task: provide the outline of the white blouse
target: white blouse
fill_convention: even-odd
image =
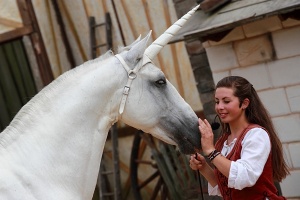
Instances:
[[[270,153],[271,149],[270,139],[267,132],[261,128],[254,128],[249,130],[242,141],[241,158],[236,161],[232,161],[231,163],[228,180],[228,188],[234,188],[240,190],[246,187],[250,187],[255,184],[262,173],[264,167]],[[221,153],[223,156],[227,156],[233,148],[237,138],[235,138],[228,146],[227,139],[224,143]],[[208,191],[209,195],[217,195],[221,196],[220,191],[217,184],[214,188],[208,182]]]

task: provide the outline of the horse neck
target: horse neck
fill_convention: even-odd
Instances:
[[[21,110],[7,129],[1,134],[0,142],[0,158],[3,157],[10,161],[10,168],[16,166],[24,168],[22,171],[34,172],[34,179],[27,179],[28,183],[33,180],[35,181],[29,184],[42,188],[44,184],[51,184],[44,187],[45,188],[52,188],[55,192],[55,188],[67,187],[69,191],[80,191],[84,199],[90,199],[95,186],[101,158],[105,142],[109,129],[116,119],[119,102],[122,92],[114,82],[112,77],[117,77],[113,69],[106,67],[100,70],[93,66],[82,66],[82,68],[75,70],[74,74],[68,74],[53,83],[35,97]],[[119,99],[115,97],[114,90],[119,91]],[[3,146],[7,153],[3,154]],[[22,176],[21,172],[18,176]],[[1,141],[6,141],[5,144]]]

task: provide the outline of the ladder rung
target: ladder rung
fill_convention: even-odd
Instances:
[[[102,193],[103,196],[114,196],[114,193]]]
[[[100,45],[93,46],[94,49],[108,45],[105,43],[104,44],[100,44]]]
[[[106,150],[102,153],[111,153],[113,151],[111,150]]]
[[[96,27],[105,25],[107,23],[99,23],[101,24],[96,24],[92,26],[93,28]]]
[[[111,171],[105,171],[100,173],[103,175],[107,175],[112,174],[115,172]]]

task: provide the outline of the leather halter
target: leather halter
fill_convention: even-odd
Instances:
[[[128,80],[125,86],[124,87],[123,94],[120,105],[119,109],[119,113],[121,116],[124,111],[125,106],[126,102],[130,89],[132,82],[137,76],[137,72],[141,69],[141,67],[145,65],[144,62],[137,66],[133,69],[131,70],[124,60],[121,56],[122,55],[116,54],[118,55],[115,55],[121,63],[124,68],[127,72],[128,76]]]

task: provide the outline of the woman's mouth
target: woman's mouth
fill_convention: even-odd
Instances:
[[[228,115],[224,113],[219,113],[219,117],[223,119],[224,118]]]

